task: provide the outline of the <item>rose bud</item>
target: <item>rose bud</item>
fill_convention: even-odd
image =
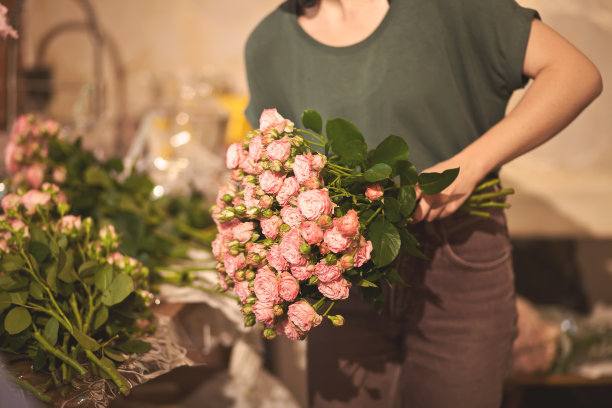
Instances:
[[[270,329],[265,329],[263,332],[263,336],[268,340],[273,340],[276,336],[276,332],[274,329],[268,328]]]
[[[244,281],[245,277],[245,271],[243,270],[239,270],[235,272],[234,276],[235,280],[241,282],[239,281]]]
[[[220,262],[218,262],[216,266],[216,270],[223,273],[226,271],[224,264]]]
[[[314,190],[319,188],[320,186],[320,184],[318,178],[314,177],[311,177],[305,181],[304,185],[307,190]]]
[[[221,200],[226,203],[230,203],[235,197],[227,193],[221,197]]]
[[[248,175],[244,177],[244,182],[253,184],[257,183],[258,178],[254,175]]]
[[[256,297],[252,295],[246,298],[246,304],[250,304],[250,305],[254,304],[257,300],[257,297]]]
[[[321,255],[325,255],[331,252],[328,247],[328,246],[324,243],[323,242],[319,244],[319,250],[321,254]]]
[[[234,208],[235,212],[239,215],[243,215],[244,214],[246,210],[246,206],[244,204],[240,203],[241,204],[237,204]]]
[[[233,169],[231,173],[231,179],[234,181],[238,182],[242,180],[244,176],[244,171],[240,169]]]
[[[268,160],[260,160],[259,163],[260,167],[261,165],[262,170],[269,170],[270,168],[270,161]]]
[[[332,226],[332,218],[328,215],[324,214],[320,216],[317,222],[322,228],[328,228]]]
[[[288,232],[292,229],[291,228],[288,224],[283,223],[280,227],[280,232],[283,234]]]
[[[248,305],[244,305],[241,310],[243,314],[244,315],[246,316],[251,314],[253,313],[252,308],[252,306],[247,304]]]
[[[325,260],[327,264],[327,265],[331,265],[335,264],[337,259],[335,255],[332,253],[328,253],[326,257],[325,256]]]
[[[273,204],[274,200],[271,196],[267,195],[264,195],[260,198],[259,202],[259,206],[263,208],[267,209]]]
[[[266,246],[268,246],[272,245],[276,243],[273,239],[267,238],[265,239],[264,239],[262,243]]]
[[[343,269],[351,269],[354,265],[354,260],[353,256],[349,254],[346,254],[342,256],[340,260],[340,263]]]
[[[247,263],[250,265],[254,265],[252,266],[258,265],[261,260],[261,258],[258,254],[254,253],[249,253],[247,256]]]
[[[293,167],[295,161],[293,156],[286,160],[284,164],[284,168],[286,171],[290,171],[294,168]]]
[[[263,217],[266,218],[270,218],[275,213],[270,209],[268,208],[262,212]]]
[[[233,256],[235,256],[239,255],[240,251],[240,250],[239,246],[235,245],[236,246],[231,246],[229,249],[229,253]]]
[[[253,326],[256,322],[255,316],[252,314],[250,314],[246,316],[244,320],[245,324],[245,326],[249,327]]]
[[[270,170],[277,173],[282,172],[280,171],[284,168],[283,167],[282,163],[278,160],[275,160],[270,163]]]
[[[377,184],[369,185],[366,189],[365,195],[372,201],[375,201],[380,199],[384,194],[383,188],[380,184],[376,183]]]
[[[284,311],[281,305],[275,305],[274,304],[273,309],[275,316],[279,316],[283,315]]]
[[[253,280],[249,280],[248,287],[251,291],[254,289],[254,278]]]
[[[300,136],[294,136],[294,137],[290,139],[293,144],[298,147],[303,145],[304,143],[304,139]]]
[[[336,315],[334,316],[328,316],[329,320],[331,321],[333,325],[338,327],[344,325],[344,317],[341,315]]]
[[[233,279],[228,276],[225,279],[226,282],[228,286],[233,287],[234,284]]]
[[[252,235],[251,240],[252,242],[256,242],[260,237],[260,234],[256,232],[253,232]]]
[[[246,212],[246,216],[249,218],[253,219],[257,218],[260,212],[260,209],[256,207],[250,207]]]
[[[231,221],[235,216],[235,212],[231,209],[225,209],[218,215],[218,219],[223,222],[227,221]]]
[[[305,243],[300,245],[300,253],[304,255],[308,255],[311,251],[311,247],[309,244]]]
[[[254,271],[250,270],[248,270],[245,274],[245,279],[249,281],[251,281],[255,279],[256,273]]]

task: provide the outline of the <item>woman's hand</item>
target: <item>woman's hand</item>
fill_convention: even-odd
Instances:
[[[487,173],[482,174],[472,162],[472,166],[459,155],[447,160],[439,163],[434,166],[427,169],[423,172],[442,172],[448,169],[459,167],[459,173],[455,181],[444,190],[438,194],[432,195],[423,194],[420,189],[416,188],[418,203],[412,216],[414,222],[424,221],[432,221],[438,218],[443,218],[448,216],[458,210],[471,194],[477,185]]]

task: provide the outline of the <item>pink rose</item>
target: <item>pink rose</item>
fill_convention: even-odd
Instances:
[[[258,206],[264,209],[267,209],[271,207],[273,203],[273,199],[271,196],[267,195],[263,195],[259,200],[256,206]]]
[[[324,234],[324,241],[327,246],[331,251],[335,253],[339,253],[345,250],[351,244],[351,239],[344,236],[335,226],[333,228],[326,230]]]
[[[239,167],[247,173],[247,174],[256,175],[260,174],[262,171],[261,165],[251,157],[246,157],[242,162]]]
[[[244,183],[243,195],[245,202],[245,204],[247,208],[252,207],[257,207],[259,203],[259,200],[256,194],[256,188],[255,184],[251,183]]]
[[[82,225],[81,218],[80,216],[69,215],[65,215],[58,221],[57,228],[59,232],[65,233],[69,233],[76,229],[76,230],[80,230]]]
[[[219,283],[222,290],[225,291],[229,290],[230,288],[230,287],[226,281],[226,276],[224,273],[218,272]]]
[[[217,234],[216,238],[212,243],[212,251],[214,255],[217,260],[220,260],[221,255],[226,252],[229,248],[226,241],[221,234]]]
[[[44,176],[45,169],[43,165],[39,163],[35,163],[28,167],[27,167],[25,175],[26,179],[28,183],[32,188],[37,189],[41,186]]]
[[[289,200],[292,196],[296,195],[299,189],[299,184],[295,177],[287,177],[283,182],[283,184],[278,193],[276,199],[281,206],[286,205]]]
[[[300,266],[296,265],[291,265],[290,270],[292,275],[297,279],[301,281],[309,279],[311,277],[313,272],[315,268],[315,266],[309,264],[307,265]]]
[[[262,137],[259,135],[254,135],[249,143],[249,155],[255,162],[261,159],[265,148]]]
[[[234,238],[233,233],[233,228],[241,222],[239,220],[234,218],[230,221],[224,222],[220,222],[215,219],[215,222],[219,231],[219,232],[225,239],[230,240]]]
[[[7,172],[12,175],[16,173],[20,169],[16,159],[16,155],[18,148],[15,142],[11,140],[7,145],[5,149],[5,161]]]
[[[228,148],[226,154],[226,165],[228,169],[237,169],[246,157],[246,153],[243,148],[241,143],[232,143]]]
[[[274,129],[280,134],[286,131],[290,132],[293,129],[294,123],[291,121],[282,117],[277,111],[276,109],[265,109],[260,117],[259,121],[260,125],[259,130],[262,132],[268,132]]]
[[[273,325],[275,316],[272,306],[261,302],[255,302],[252,307],[252,310],[257,320],[269,327]]]
[[[27,214],[31,215],[35,213],[37,205],[39,205],[43,207],[49,204],[51,200],[50,194],[46,193],[36,190],[30,190],[21,197],[21,202],[26,209]]]
[[[373,247],[371,241],[366,241],[362,235],[359,247],[354,257],[354,266],[359,267],[361,266],[371,259],[371,254]]]
[[[266,258],[270,266],[274,268],[279,273],[288,269],[288,264],[286,260],[282,255],[280,245],[272,245],[268,251]]]
[[[277,329],[277,333],[278,335],[283,334],[288,338],[291,340],[299,340],[301,339],[301,335],[295,328],[292,323],[287,320],[283,320],[279,325]]]
[[[348,237],[352,237],[356,235],[359,231],[359,220],[356,210],[351,209],[342,217],[334,219],[333,224],[342,234]]]
[[[314,220],[325,214],[330,215],[332,208],[332,204],[326,188],[317,190],[308,190],[301,193],[300,194],[297,199],[297,205],[303,216],[309,220]]]
[[[315,177],[313,176],[309,178],[304,182],[304,186],[307,190],[311,190],[318,189],[321,185],[321,184],[318,177]]]
[[[299,292],[299,284],[295,277],[293,277],[290,273],[285,272],[280,275],[279,288],[279,294],[282,299],[289,302],[295,299]]]
[[[272,306],[280,302],[279,293],[279,282],[277,276],[268,266],[258,269],[254,282],[254,292],[260,303]]]
[[[18,32],[10,25],[7,17],[8,9],[4,5],[0,4],[0,37],[4,38],[11,37],[15,39],[19,38]]]
[[[351,286],[350,282],[343,278],[339,278],[330,282],[319,281],[318,286],[319,292],[329,299],[332,300],[341,300],[345,299],[349,297],[349,290]]]
[[[312,175],[310,161],[307,155],[296,155],[294,159],[294,163],[292,169],[292,170],[296,178],[299,183],[303,183],[307,181]]]
[[[342,268],[338,264],[328,265],[324,260],[316,264],[314,274],[318,277],[319,281],[326,282],[326,283],[338,279],[342,276]]]
[[[326,163],[326,157],[322,155],[317,153],[317,154],[311,156],[310,158],[310,162],[311,168],[315,171],[320,172],[325,167]]]
[[[278,160],[284,163],[288,159],[290,155],[291,147],[288,138],[285,138],[271,142],[267,147],[266,150],[269,160]]]
[[[378,184],[374,184],[367,186],[365,194],[371,201],[375,201],[380,199],[384,194],[384,193],[383,189],[381,185],[377,183]]]
[[[59,123],[53,120],[46,120],[44,123],[44,127],[46,128],[46,132],[50,135],[53,136],[57,134],[59,130]]]
[[[283,184],[285,176],[281,173],[277,173],[267,170],[259,175],[259,183],[264,192],[268,194],[276,194],[281,188]]]
[[[21,202],[21,198],[16,194],[10,193],[8,194],[2,198],[0,205],[1,205],[5,213],[6,213],[10,210],[17,210]]]
[[[307,261],[305,257],[301,254],[300,250],[300,246],[302,243],[299,233],[298,229],[294,228],[283,237],[280,245],[280,249],[283,257],[292,265],[305,265]]]
[[[251,292],[249,288],[249,283],[246,281],[239,282],[235,281],[234,284],[234,291],[239,298],[242,304],[246,304],[246,298],[251,295]]]
[[[234,226],[232,230],[234,238],[238,240],[239,242],[243,244],[247,242],[252,238],[252,234],[254,229],[254,222],[244,222],[238,224]]]
[[[232,256],[229,252],[224,252],[223,259],[226,270],[228,276],[233,279],[236,271],[244,269],[246,266],[246,260],[244,254],[245,253],[241,253],[236,256]]]
[[[8,223],[11,229],[16,232],[23,230],[25,231],[25,234],[27,237],[29,229],[21,219],[10,219],[9,218]]]
[[[301,235],[308,244],[312,245],[320,243],[324,235],[323,230],[319,227],[317,223],[313,221],[307,220],[302,223],[300,231]]]
[[[305,332],[309,331],[313,327],[317,326],[322,322],[322,318],[306,300],[301,300],[289,305],[287,314],[289,321],[302,331]]]
[[[304,219],[299,209],[290,206],[286,206],[281,209],[280,214],[283,222],[288,225],[292,228],[298,228],[303,220]]]
[[[217,196],[216,200],[216,204],[220,207],[223,207],[227,204],[221,199],[227,194],[231,196],[234,197],[236,193],[236,189],[235,185],[231,183],[226,184],[219,187]]]
[[[279,233],[279,229],[283,222],[281,218],[276,215],[274,215],[269,218],[261,218],[260,224],[262,231],[266,238],[272,239],[276,239]]]
[[[67,175],[67,171],[65,166],[61,166],[54,169],[52,174],[52,178],[54,182],[59,183],[64,183],[66,180]]]

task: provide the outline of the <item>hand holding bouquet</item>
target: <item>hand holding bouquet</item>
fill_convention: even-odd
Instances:
[[[264,336],[270,339],[281,333],[293,340],[302,339],[327,316],[335,325],[342,325],[343,317],[328,315],[335,302],[347,298],[353,284],[362,289],[362,294],[378,311],[383,307],[383,297],[379,282],[405,284],[392,265],[401,250],[412,255],[422,257],[417,240],[405,228],[416,205],[416,184],[424,194],[437,194],[453,182],[460,169],[450,169],[440,173],[418,173],[409,160],[409,148],[402,138],[391,135],[369,153],[363,137],[353,124],[344,119],[328,120],[325,127],[326,138],[322,136],[323,122],[318,112],[307,110],[302,115],[302,122],[308,130],[295,129],[293,122],[280,116],[275,109],[264,110],[260,120],[260,128],[250,133],[243,142],[232,144],[227,150],[226,165],[232,172],[233,183],[222,186],[212,210],[219,232],[213,246],[222,290],[233,290],[238,296],[248,327],[259,321],[265,325]],[[495,180],[478,188],[462,209],[482,215],[481,207],[506,205],[491,200],[513,192],[509,189],[489,193],[480,191],[499,182]]]

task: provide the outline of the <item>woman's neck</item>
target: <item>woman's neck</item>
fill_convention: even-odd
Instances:
[[[305,32],[317,41],[330,46],[348,46],[362,41],[373,33],[383,20],[389,8],[388,0],[320,0],[315,7],[305,9],[302,15],[298,16],[298,22]]]

